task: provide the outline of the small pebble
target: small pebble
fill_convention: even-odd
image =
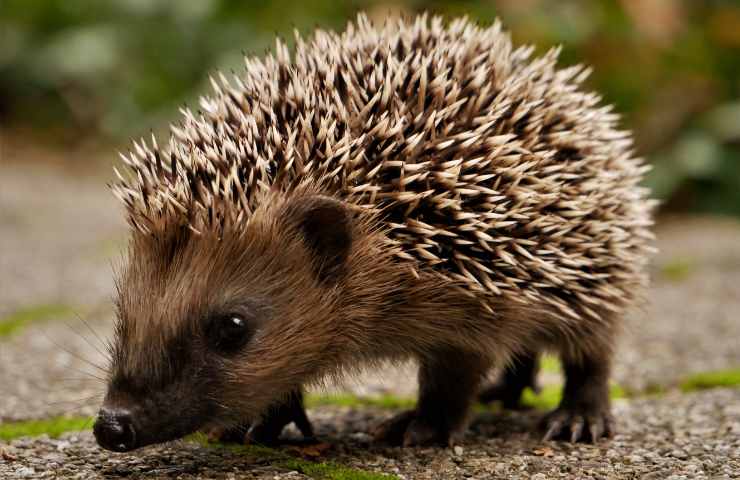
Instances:
[[[364,444],[369,443],[372,441],[372,437],[368,434],[364,432],[355,432],[349,435],[349,437],[353,440]]]
[[[23,478],[29,478],[33,477],[36,473],[35,469],[30,467],[22,467],[15,471],[17,472],[18,477]]]

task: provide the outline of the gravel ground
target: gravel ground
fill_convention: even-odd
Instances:
[[[0,407],[0,421],[46,416],[73,410],[77,400],[90,398],[101,387],[93,376],[102,376],[100,370],[90,364],[103,365],[103,344],[77,315],[103,336],[110,331],[111,310],[110,297],[113,290],[111,263],[126,232],[119,206],[107,189],[104,178],[79,180],[60,166],[43,164],[21,165],[13,162],[12,150],[9,163],[0,162],[0,177],[4,181],[0,193],[0,286],[0,318],[18,310],[48,305],[61,306],[60,313],[7,339],[0,338],[0,381],[3,397]]]
[[[114,247],[126,236],[121,209],[106,187],[106,178],[76,179],[62,166],[40,164],[20,165],[2,160],[0,164],[0,176],[2,183],[0,190],[0,247],[3,277],[0,292],[0,316],[26,306],[47,303],[63,303],[78,307],[96,305],[109,299],[113,287],[110,263],[116,256]]]
[[[63,413],[92,414],[102,389],[97,366],[105,364],[102,340],[110,333],[112,280],[110,262],[124,243],[125,230],[120,209],[105,187],[106,178],[72,175],[60,166],[34,163],[30,166],[15,162],[0,162],[0,226],[0,318],[19,309],[56,304],[72,307],[85,321],[67,312],[34,324],[7,338],[0,338],[0,422],[46,417]],[[446,450],[367,449],[362,443],[370,422],[390,413],[368,409],[345,411],[331,406],[310,412],[336,445],[331,455],[343,463],[414,478],[434,478],[433,469],[442,468],[447,477],[502,478],[542,473],[546,479],[556,475],[632,478],[651,472],[660,479],[670,472],[696,479],[702,471],[710,478],[738,472],[739,390],[717,390],[687,395],[673,394],[659,398],[635,400],[618,406],[624,433],[608,445],[595,448],[555,444],[541,445],[523,433],[531,419],[526,413],[478,422],[463,445],[462,456]],[[660,253],[653,264],[654,282],[644,309],[630,317],[628,334],[622,339],[614,378],[620,385],[636,390],[657,386],[670,387],[691,373],[740,367],[740,222],[726,219],[668,218],[658,227]],[[116,474],[117,468],[188,478],[227,478],[231,468],[243,471],[238,478],[301,478],[251,459],[236,457],[188,444],[146,450],[141,456],[123,457],[103,454],[93,446],[89,433],[53,440],[35,439],[14,442],[5,452],[17,460],[0,460],[0,478],[22,476],[25,467],[30,479],[47,472],[52,476]],[[411,366],[368,373],[340,387],[362,395],[389,393],[406,396],[415,393],[415,374]],[[47,453],[71,471],[55,474],[53,464],[45,467]],[[20,156],[11,150],[9,158]]]
[[[740,389],[717,389],[710,391],[617,403],[615,407],[621,433],[612,440],[595,446],[557,442],[542,442],[529,432],[536,420],[534,413],[480,414],[461,443],[454,448],[385,448],[368,444],[366,432],[370,424],[388,415],[387,411],[325,407],[315,409],[312,413],[320,438],[333,446],[321,459],[360,469],[393,474],[406,479],[519,478],[547,479],[556,478],[664,479],[740,478]],[[148,448],[134,454],[110,454],[97,448],[90,433],[66,434],[59,439],[38,438],[17,440],[4,447],[5,462],[0,461],[0,478],[201,478],[275,478],[284,479],[307,478],[297,472],[275,466],[261,455],[246,455],[184,442]]]

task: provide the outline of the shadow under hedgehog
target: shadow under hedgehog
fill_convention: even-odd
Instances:
[[[132,231],[127,256],[117,276],[117,318],[107,394],[93,430],[101,447],[121,452],[179,438],[197,430],[216,429],[226,437],[270,443],[293,420],[307,436],[312,433],[300,399],[302,388],[371,364],[415,359],[419,364],[418,406],[379,426],[376,439],[403,445],[448,444],[464,430],[471,405],[478,396],[516,406],[523,388],[532,384],[538,353],[553,349],[562,358],[566,379],[561,405],[544,419],[546,439],[597,440],[614,432],[607,390],[615,340],[624,312],[639,299],[646,282],[645,265],[651,251],[651,199],[639,183],[647,168],[633,154],[630,134],[618,129],[618,116],[579,86],[589,71],[581,66],[556,69],[557,49],[531,60],[532,47],[514,47],[498,22],[485,28],[460,18],[449,23],[423,16],[375,27],[362,15],[341,34],[317,30],[307,41],[298,36],[293,54],[279,41],[274,56],[246,59],[246,70],[229,81],[220,74],[197,114],[185,109],[166,147],[141,140],[124,159],[126,169],[112,189],[124,204]],[[481,384],[492,366],[505,368],[501,380],[488,388]]]

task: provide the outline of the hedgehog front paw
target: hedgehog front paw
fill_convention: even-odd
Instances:
[[[295,391],[290,394],[286,400],[271,407],[266,414],[251,425],[244,438],[246,444],[253,443],[267,445],[272,445],[277,444],[284,427],[293,422],[305,439],[313,439],[314,435],[312,426],[306,414],[303,403],[303,396],[301,391]]]
[[[259,421],[252,424],[240,424],[234,427],[228,428],[215,428],[208,431],[207,435],[210,441],[216,442],[240,444],[242,445],[255,444],[269,446],[273,446],[278,444],[281,433],[285,425],[269,422]]]
[[[259,420],[252,425],[243,437],[243,443],[248,445],[252,444],[269,446],[273,446],[279,443],[280,436],[285,426],[291,422],[291,420],[285,419],[275,419],[267,418]],[[312,432],[309,436],[304,433],[304,437],[308,438],[312,438]]]
[[[208,430],[206,433],[210,441],[226,443],[249,444],[255,444],[269,446],[277,445],[279,443],[281,434],[285,426],[292,422],[295,422],[305,440],[311,441],[314,437],[312,428],[309,422],[296,419],[290,419],[273,416],[259,420],[251,424],[247,423],[238,425],[230,428],[223,428],[219,427]]]
[[[591,408],[559,407],[545,416],[542,422],[542,428],[546,431],[543,437],[544,441],[560,439],[566,439],[573,443],[580,441],[595,443],[602,438],[611,438],[615,432],[614,420],[607,405]]]
[[[294,423],[305,439],[310,440],[314,438],[313,428],[306,414],[303,404],[303,397],[301,391],[295,391],[290,394],[287,399],[274,405],[259,419],[252,423],[243,423],[231,428],[215,428],[207,432],[210,440],[229,443],[275,445],[279,442],[279,438],[284,428],[291,423]]]
[[[373,437],[376,442],[406,447],[435,445],[450,446],[453,440],[450,430],[441,424],[418,414],[416,410],[410,410],[401,413],[380,424],[373,432]]]

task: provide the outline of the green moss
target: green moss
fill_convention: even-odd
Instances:
[[[385,395],[374,397],[362,397],[349,394],[332,394],[328,395],[310,394],[306,396],[306,406],[309,408],[320,406],[335,406],[358,407],[374,407],[388,409],[400,409],[413,408],[416,404],[415,399],[399,397],[391,395]]]
[[[383,474],[354,469],[327,462],[316,463],[293,458],[276,464],[283,468],[293,470],[316,479],[325,480],[384,480],[397,479],[398,477],[386,474]]]
[[[549,410],[555,408],[559,404],[561,397],[561,391],[563,389],[559,386],[549,385],[542,388],[538,395],[529,388],[525,389],[522,396],[521,403],[525,406],[542,410]]]
[[[552,355],[543,355],[540,360],[540,370],[544,372],[553,373],[557,373],[561,372],[561,366],[560,362],[556,356]]]
[[[696,374],[689,377],[680,384],[680,389],[685,392],[721,387],[735,387],[740,386],[740,369],[730,369]]]
[[[684,280],[690,276],[696,268],[695,260],[688,258],[675,258],[662,265],[660,272],[661,276],[669,280],[678,282]]]
[[[629,398],[629,396],[628,392],[619,385],[617,384],[612,384],[610,388],[610,398],[614,399],[618,399]]]
[[[217,448],[249,456],[259,457],[264,460],[272,460],[290,458],[289,456],[279,450],[259,445],[246,445],[234,443],[224,443],[210,440],[206,434],[202,432],[197,432],[185,437],[186,441],[197,443],[205,447],[213,448]]]
[[[46,434],[50,437],[55,438],[66,432],[72,432],[85,430],[91,427],[93,420],[89,417],[55,417],[50,419],[3,423],[0,426],[0,440],[5,441],[10,441],[17,438],[38,436]]]
[[[391,475],[364,471],[336,464],[332,462],[315,462],[293,457],[279,450],[257,445],[248,445],[226,444],[209,441],[203,433],[198,433],[188,437],[188,439],[210,448],[219,448],[228,450],[239,454],[257,458],[263,461],[269,461],[272,466],[283,469],[294,470],[317,480],[391,480],[399,478]]]
[[[62,304],[41,304],[20,309],[0,319],[0,337],[9,336],[28,325],[28,324],[60,317],[67,317],[73,315],[75,310],[68,305]]]
[[[626,392],[628,397],[637,397],[660,396],[666,394],[670,389],[664,385],[650,383],[644,387],[644,389],[638,391],[634,390],[630,390]]]

